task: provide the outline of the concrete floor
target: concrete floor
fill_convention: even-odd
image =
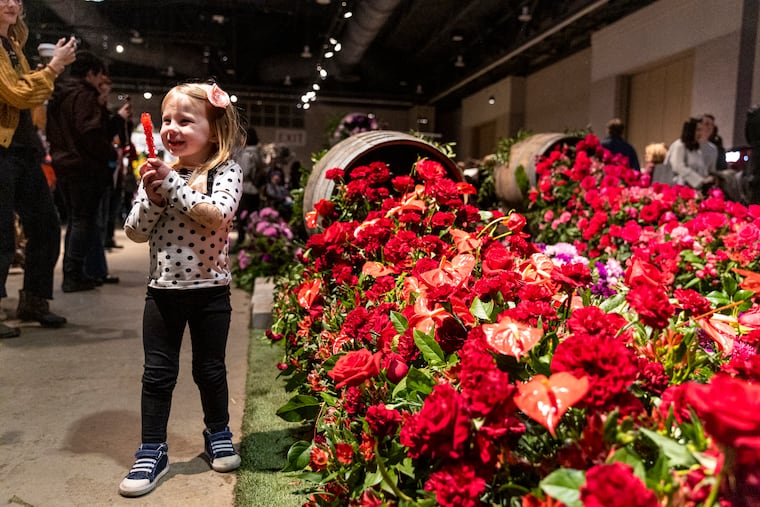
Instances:
[[[168,436],[171,469],[151,494],[134,500],[120,497],[117,486],[130,467],[140,438],[140,383],[142,368],[141,322],[148,263],[147,244],[134,244],[118,230],[116,242],[124,247],[107,253],[111,274],[120,277],[120,283],[85,292],[62,294],[59,258],[51,310],[68,318],[68,326],[57,330],[44,329],[33,323],[23,324],[21,338],[0,340],[0,506],[62,507],[67,506],[233,506],[235,474],[220,474],[211,470],[203,457],[203,422],[198,392],[191,378],[189,336],[185,337],[180,375],[174,398]],[[238,445],[245,398],[250,300],[246,292],[233,288],[233,318],[227,350],[231,424],[234,444]],[[9,297],[0,302],[12,325],[20,324],[13,319],[23,274],[10,274],[7,286]]]

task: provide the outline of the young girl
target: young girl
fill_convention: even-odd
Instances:
[[[216,85],[187,83],[178,85],[168,92],[162,103],[161,137],[163,144],[177,159],[172,168],[156,158],[149,158],[140,169],[142,180],[135,202],[125,224],[126,235],[135,242],[150,242],[150,272],[143,318],[144,371],[142,381],[142,443],[137,452],[134,465],[118,489],[123,496],[140,496],[153,490],[160,478],[168,472],[167,424],[180,361],[180,348],[185,326],[189,326],[192,348],[192,375],[199,389],[206,428],[203,432],[206,453],[212,468],[220,473],[237,469],[241,461],[233,446],[229,423],[225,352],[231,315],[228,258],[228,236],[242,192],[242,169],[231,157],[241,143],[241,129],[237,113],[227,94]]]

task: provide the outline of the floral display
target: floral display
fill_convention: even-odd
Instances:
[[[333,145],[349,137],[362,132],[373,131],[379,129],[379,124],[376,118],[373,114],[369,114],[354,112],[345,115],[338,123],[331,135],[330,144]]]
[[[279,273],[283,267],[293,263],[297,250],[292,230],[287,223],[276,210],[269,208],[264,208],[260,210],[241,214],[241,219],[246,220],[246,236],[241,248],[237,251],[236,262],[231,263],[232,276],[236,286],[251,292],[256,277],[270,277]]]
[[[325,177],[337,182],[334,198],[318,202],[306,219],[321,231],[309,237],[296,268],[280,282],[269,339],[285,348],[280,368],[294,397],[277,412],[284,419],[312,424],[311,439],[295,443],[289,451],[287,470],[300,472],[313,486],[307,505],[406,506],[660,506],[760,505],[760,319],[758,262],[760,207],[727,202],[719,192],[704,197],[684,187],[655,185],[601,148],[596,138],[590,135],[576,146],[559,149],[537,165],[537,182],[527,214],[478,209],[470,203],[476,191],[469,183],[450,180],[440,164],[422,158],[407,175],[393,176],[383,161],[352,169],[350,180],[341,169],[326,170]]]

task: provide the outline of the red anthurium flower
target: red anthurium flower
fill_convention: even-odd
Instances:
[[[317,219],[318,221],[318,215],[316,211],[311,211],[306,213],[305,218],[305,222],[308,228],[316,228],[318,224]]]
[[[450,262],[443,258],[438,268],[423,273],[419,276],[428,286],[435,288],[439,288],[444,285],[450,285],[457,286],[469,277],[476,263],[476,258],[470,254],[458,254]]]
[[[760,328],[760,306],[754,306],[747,311],[742,313],[739,317],[738,321],[741,325],[749,328],[756,329]]]
[[[715,314],[710,318],[702,318],[695,320],[701,329],[718,344],[724,355],[729,355],[733,351],[735,339],[737,338],[736,319],[729,316],[719,314]]]
[[[555,266],[551,259],[543,253],[535,253],[530,256],[529,261],[522,266],[522,276],[527,283],[540,284],[551,284],[552,282],[551,276]]]
[[[372,261],[367,261],[362,268],[362,274],[377,277],[388,275],[393,273],[393,269],[391,267],[381,264],[383,263]]]
[[[454,240],[458,253],[468,253],[479,248],[483,242],[470,233],[459,229],[450,229],[449,231]]]
[[[556,437],[555,429],[561,418],[568,409],[588,392],[589,386],[587,377],[578,378],[567,372],[560,372],[552,375],[548,378],[543,375],[537,375],[527,383],[517,382],[518,392],[514,397],[514,401],[518,408],[531,418],[546,427],[552,436]]]
[[[408,326],[419,330],[428,334],[435,324],[439,323],[451,315],[437,303],[432,311],[428,309],[427,297],[424,293],[419,295],[414,305],[414,315],[408,320]]]
[[[522,322],[516,321],[508,317],[504,317],[494,324],[484,324],[482,327],[487,342],[492,349],[502,354],[513,356],[519,360],[522,356],[528,352],[539,342],[543,335],[543,331],[539,328],[533,327]]]
[[[466,325],[474,325],[476,321],[472,315],[469,307],[465,301],[461,297],[455,296],[451,296],[449,300],[451,307],[452,312]]]
[[[420,200],[416,192],[411,192],[404,197],[400,205],[392,208],[387,212],[386,217],[391,217],[394,215],[399,215],[406,211],[416,211],[423,212],[427,209],[424,201]]]
[[[311,306],[319,294],[321,287],[321,279],[316,278],[311,281],[302,283],[298,290],[298,302],[301,307],[308,310]]]
[[[411,301],[411,296],[414,294],[421,294],[425,293],[427,289],[424,285],[420,283],[420,280],[413,276],[407,276],[403,282],[403,293],[404,301],[409,302]]]
[[[760,274],[750,271],[736,268],[732,271],[746,278],[741,282],[740,287],[745,290],[751,290],[756,294],[760,293]]]

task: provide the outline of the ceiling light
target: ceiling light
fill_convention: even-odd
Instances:
[[[304,103],[302,107],[304,108],[302,109],[308,109],[310,108],[310,104],[308,103]]]
[[[495,97],[492,94],[488,99],[488,104],[490,105],[494,105],[496,101]]]
[[[313,90],[318,91],[320,90],[320,88],[319,84],[315,83],[312,86]]]
[[[142,44],[144,41],[141,35],[138,31],[133,29],[134,30],[130,30],[130,42],[133,44]]]
[[[344,13],[343,16],[345,19],[351,18],[353,14],[352,13],[351,11],[348,11]]]
[[[518,16],[518,20],[524,23],[531,21],[532,17],[530,13],[530,10],[528,6],[524,6],[523,5],[521,14]]]
[[[150,100],[152,97],[152,93],[148,91],[144,92],[143,96],[146,100]]]
[[[336,43],[334,47],[334,51],[337,52],[338,52],[342,49],[342,45],[340,43]]]
[[[329,43],[333,45],[337,44],[338,42],[335,38],[331,37],[329,39]]]
[[[332,58],[334,56],[334,52],[333,51],[329,51],[324,54],[325,59],[326,58]]]
[[[451,35],[451,41],[454,42],[461,42],[464,40],[464,36],[462,32],[457,31],[453,31]]]
[[[286,75],[284,79],[283,84],[286,86],[291,86],[292,84],[292,80],[290,75]]]
[[[329,5],[331,2],[331,0],[316,0],[316,3],[320,5]]]
[[[117,44],[115,48],[116,52],[119,53],[123,53],[125,49],[123,45],[121,44]]]
[[[234,95],[230,95],[230,100],[232,103],[236,103],[238,102],[238,98],[237,96],[233,94]]]
[[[462,55],[458,55],[454,64],[455,67],[461,68],[465,66],[465,63]]]
[[[326,79],[327,75],[328,75],[326,70],[323,68],[319,70],[319,74],[322,79]]]
[[[311,53],[309,45],[304,45],[303,51],[300,55],[301,58],[308,59],[313,57],[312,53]]]

